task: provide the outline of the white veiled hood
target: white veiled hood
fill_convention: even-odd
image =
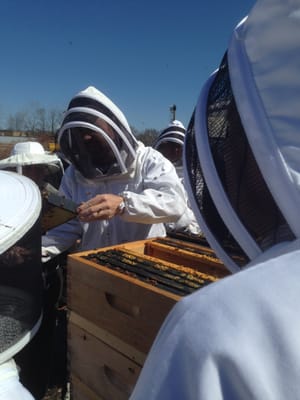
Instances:
[[[235,271],[258,258],[265,250],[278,243],[300,237],[300,223],[297,217],[300,200],[300,115],[300,0],[258,0],[247,17],[240,22],[234,31],[225,54],[218,70],[213,73],[203,87],[186,134],[184,158],[186,181],[194,213],[209,243],[231,271]],[[235,259],[234,251],[242,257],[239,261]]]
[[[4,159],[0,160],[0,169],[12,168],[16,168],[28,165],[35,165],[40,164],[47,165],[54,169],[59,169],[63,170],[62,162],[56,154],[52,154],[45,151],[42,145],[38,142],[27,141],[29,142],[20,142],[15,144],[11,152],[10,156]]]
[[[263,175],[269,187],[281,210],[296,236],[300,236],[300,223],[296,217],[300,201],[300,61],[300,0],[261,0],[254,6],[246,21],[237,28],[232,38],[228,51],[228,59],[232,88],[244,127],[245,131]]]

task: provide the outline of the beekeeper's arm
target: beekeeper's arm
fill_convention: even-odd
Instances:
[[[176,222],[186,211],[185,191],[173,165],[158,152],[150,148],[145,148],[143,152],[137,154],[136,173],[141,175],[142,179],[137,180],[140,182],[137,187],[131,189],[125,190],[117,195],[109,194],[98,195],[78,207],[80,221],[88,222],[94,220],[109,219],[116,215],[120,215],[124,221],[148,224],[172,222]]]

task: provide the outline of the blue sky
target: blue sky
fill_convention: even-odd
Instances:
[[[140,130],[151,128],[161,130],[168,125],[170,117],[169,107],[175,103],[177,107],[176,117],[187,125],[203,84],[211,72],[216,69],[227,47],[233,28],[249,12],[255,0],[217,0],[213,1],[197,0],[85,0],[2,0],[0,10],[0,41],[1,45],[0,80],[0,125],[4,125],[9,114],[39,106],[49,109],[54,108],[64,110],[72,95],[92,84],[110,97],[123,111],[131,125]]]

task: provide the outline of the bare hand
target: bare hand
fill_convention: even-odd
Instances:
[[[109,219],[113,217],[118,214],[119,209],[118,208],[123,200],[124,199],[120,196],[112,194],[104,194],[100,195],[97,195],[93,198],[88,201],[81,204],[77,209],[79,219],[84,222],[89,222],[97,220],[104,220]]]

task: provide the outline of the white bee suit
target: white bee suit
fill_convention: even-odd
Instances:
[[[266,263],[261,264],[204,288],[185,298],[177,304],[163,325],[150,353],[131,399],[164,400],[178,399],[191,400],[254,400],[293,400],[300,399],[299,381],[300,367],[300,349],[299,338],[300,320],[296,310],[299,299],[300,272],[299,267],[300,254],[299,241],[293,244],[294,250],[286,249],[287,253]]]
[[[300,291],[300,222],[299,218],[300,146],[300,74],[300,0],[258,0],[249,14],[235,30],[219,69],[209,79],[202,89],[186,138],[186,145],[194,150],[194,160],[190,152],[184,163],[189,196],[198,222],[210,244],[229,270],[236,273],[197,291],[178,302],[166,319],[152,347],[130,400],[300,400],[300,322],[299,313]],[[238,261],[226,245],[227,240],[240,255]]]
[[[164,222],[177,221],[185,211],[186,207],[184,196],[184,190],[172,164],[153,149],[145,146],[135,138],[123,113],[113,102],[97,89],[93,87],[89,87],[75,95],[71,101],[58,134],[58,139],[62,152],[71,165],[66,171],[60,187],[60,193],[79,205],[91,199],[100,194],[110,194],[122,196],[125,207],[122,213],[108,220],[95,221],[88,223],[83,223],[75,219],[48,232],[43,239],[43,252],[53,255],[72,246],[80,238],[79,250],[88,250],[130,241],[140,240],[155,236],[165,236]],[[93,147],[88,147],[84,139],[87,132],[90,137],[94,137],[95,141]]]
[[[27,391],[25,387],[20,384],[19,379],[18,369],[13,359],[12,359],[0,365],[0,400],[34,400],[33,396]]]
[[[174,145],[184,147],[184,139],[186,130],[183,124],[178,120],[173,120],[168,127],[161,132],[153,146],[153,148],[165,155],[166,158],[170,159],[161,149],[161,145],[167,146],[171,149]],[[199,235],[201,231],[189,203],[188,196],[185,190],[186,203],[187,205],[185,213],[175,222],[171,222],[166,224],[167,232],[184,232],[190,234]],[[171,161],[176,169],[177,174],[184,188],[184,177],[182,161],[182,153],[174,163],[172,159]]]
[[[164,222],[173,221],[179,218],[184,212],[186,207],[184,197],[183,188],[177,176],[176,171],[172,164],[157,151],[140,143],[137,150],[136,167],[130,179],[126,176],[111,178],[93,184],[83,179],[72,165],[65,171],[60,190],[62,194],[79,204],[98,194],[111,193],[117,194],[121,193],[125,201],[126,209],[122,215],[114,217],[110,220],[98,221],[90,223],[83,223],[76,219],[51,230],[43,239],[44,250],[51,254],[56,254],[70,247],[77,239],[82,238],[79,250],[86,250],[158,236],[165,236]]]

